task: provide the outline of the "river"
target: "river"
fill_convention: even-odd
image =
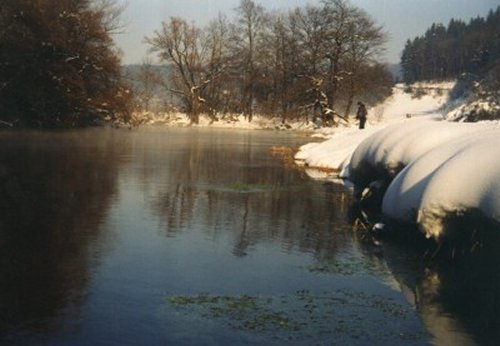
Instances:
[[[128,131],[102,128],[70,131],[25,131],[0,133],[0,344],[103,345],[340,344],[360,345],[373,344],[471,344],[499,339],[496,316],[498,277],[489,282],[480,273],[471,284],[448,266],[423,264],[415,253],[396,244],[374,245],[353,232],[348,217],[352,191],[339,184],[312,180],[269,150],[274,146],[296,147],[311,140],[307,136],[273,131],[148,128]],[[487,292],[479,300],[473,288]]]

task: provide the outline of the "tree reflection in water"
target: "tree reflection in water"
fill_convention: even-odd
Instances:
[[[166,164],[175,168],[175,174],[164,172],[164,186],[151,199],[152,208],[163,223],[163,228],[168,236],[204,224],[204,231],[211,240],[231,234],[233,241],[233,256],[245,256],[259,244],[271,241],[280,243],[284,251],[295,249],[301,252],[313,253],[319,263],[343,263],[340,258],[350,251],[352,236],[350,231],[343,233],[338,225],[344,225],[351,194],[341,186],[329,183],[307,186],[308,180],[304,179],[297,185],[297,171],[285,170],[280,166],[262,169],[261,148],[251,145],[248,138],[242,137],[235,147],[219,150],[198,141],[186,142],[184,148],[171,156]],[[498,265],[476,264],[463,264],[456,261],[441,263],[436,261],[428,262],[423,261],[423,253],[416,249],[387,241],[380,247],[366,244],[355,237],[357,246],[364,256],[370,271],[382,276],[393,285],[397,285],[419,312],[426,327],[433,336],[437,344],[446,344],[452,341],[462,344],[500,340],[500,325],[496,317],[500,307],[499,301],[500,285]],[[215,138],[216,145],[224,146],[224,140]],[[274,185],[278,180],[281,185]]]
[[[305,177],[300,178],[301,172],[297,170],[284,169],[278,159],[270,158],[271,154],[269,150],[273,144],[268,133],[260,139],[260,146],[255,134],[242,133],[240,139],[228,146],[225,139],[217,136],[211,137],[209,145],[198,138],[189,142],[185,141],[181,150],[169,154],[168,159],[155,157],[149,158],[155,161],[162,160],[164,166],[175,167],[174,173],[164,171],[163,188],[152,199],[152,208],[162,221],[166,233],[171,234],[187,229],[196,228],[196,224],[203,224],[203,231],[211,238],[230,235],[234,240],[233,255],[244,256],[255,244],[274,240],[282,243],[284,249],[296,248],[303,252],[324,253],[335,253],[335,248],[341,246],[338,235],[332,237],[332,230],[345,222],[345,212],[349,203],[349,193],[342,186],[329,183],[321,185],[311,181]],[[299,229],[295,225],[303,225]]]
[[[83,132],[40,133],[28,132],[0,133],[0,332],[12,329],[18,332],[24,329],[38,332],[44,335],[57,331],[60,316],[73,308],[79,309],[84,300],[92,263],[100,260],[94,256],[105,243],[100,227],[116,194],[121,145],[117,145],[118,138],[109,131],[96,137],[91,131]]]
[[[394,305],[406,311],[407,306],[398,289],[408,298],[437,344],[496,343],[500,341],[499,326],[500,261],[496,252],[472,261],[424,261],[418,249],[387,240],[380,246],[368,244],[353,234],[346,220],[351,193],[338,184],[312,182],[298,170],[283,169],[280,160],[264,154],[277,142],[292,145],[300,140],[275,133],[211,131],[194,129],[119,131],[102,130],[44,133],[0,133],[0,341],[22,343],[24,333],[36,341],[60,341],[60,333],[76,343],[97,340],[118,320],[124,327],[116,329],[106,340],[129,342],[164,337],[170,341],[178,341],[176,331],[183,335],[184,325],[180,326],[174,310],[169,317],[158,317],[158,304],[163,306],[165,293],[262,294],[269,298],[287,296],[289,302],[298,297],[294,292],[308,291],[312,300],[316,290],[324,297],[345,298],[349,294],[348,304],[336,306],[344,315],[327,314],[322,327],[332,340],[337,340],[336,330],[331,323],[345,322],[354,335],[365,335],[364,341],[386,335],[393,342],[412,339],[417,345],[429,341],[415,315],[409,312],[406,319],[385,313],[376,300],[387,302],[395,296]],[[238,331],[219,326],[208,334],[224,339],[228,332],[240,337]],[[117,311],[107,314],[101,302],[111,303]],[[354,311],[367,320],[362,323],[350,316]],[[341,340],[355,340],[345,329]],[[186,334],[201,342],[187,325]],[[388,328],[382,332],[379,327],[381,318]],[[399,321],[409,334],[401,336]],[[63,330],[71,327],[82,328],[74,333]],[[278,258],[278,266],[268,262]],[[122,290],[117,299],[115,289]]]

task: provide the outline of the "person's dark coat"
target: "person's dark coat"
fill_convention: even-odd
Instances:
[[[362,102],[358,102],[358,109],[356,115],[356,119],[360,120],[359,121],[359,129],[364,129],[367,118],[367,111],[365,106]]]

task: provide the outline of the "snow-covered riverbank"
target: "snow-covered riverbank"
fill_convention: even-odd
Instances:
[[[479,216],[500,223],[500,128],[500,122],[462,123],[443,121],[442,107],[446,100],[446,92],[414,99],[400,88],[396,88],[393,98],[386,103],[381,118],[373,119],[380,110],[371,109],[372,123],[366,130],[348,129],[334,129],[323,143],[314,143],[303,146],[297,154],[296,159],[308,166],[333,169],[341,178],[347,178],[362,188],[379,179],[391,182],[383,199],[383,214],[399,221],[417,224],[426,236],[439,240],[454,237],[452,227],[446,227],[451,217],[462,217]]]
[[[397,85],[394,89],[393,95],[383,104],[369,110],[367,127],[361,131],[355,126],[344,128],[334,128],[321,130],[319,134],[327,139],[320,143],[311,143],[301,147],[295,157],[298,161],[306,166],[337,171],[341,178],[349,178],[348,166],[353,152],[360,143],[367,138],[390,125],[399,124],[404,124],[417,119],[442,119],[441,109],[447,101],[447,93],[453,86],[452,82],[433,85],[433,88],[438,91],[430,91],[427,95],[417,98],[405,92],[403,85]]]
[[[307,131],[312,131],[316,128],[313,123],[305,119],[283,123],[282,119],[278,117],[271,118],[258,115],[254,115],[251,123],[244,115],[220,115],[212,118],[205,114],[200,115],[198,124],[193,124],[187,114],[183,113],[145,113],[135,114],[133,120],[134,124],[150,126],[195,127],[212,128],[235,129],[264,130],[284,130]]]

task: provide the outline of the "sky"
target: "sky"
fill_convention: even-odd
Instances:
[[[448,24],[451,18],[468,20],[472,17],[486,16],[490,9],[496,9],[500,4],[500,0],[350,0],[350,4],[365,10],[375,21],[379,25],[383,27],[388,36],[385,55],[381,57],[382,62],[398,63],[406,41],[422,34],[434,23]],[[117,0],[117,3],[127,5],[122,17],[125,24],[124,32],[114,37],[116,44],[123,51],[123,64],[135,64],[143,62],[147,57],[155,61],[155,55],[148,55],[148,46],[143,42],[145,37],[152,37],[155,31],[161,28],[162,21],[168,21],[170,17],[180,17],[201,26],[206,24],[221,12],[230,18],[234,13],[241,0]],[[308,5],[319,5],[321,0],[254,0],[254,2],[261,5],[268,10],[285,10]]]

